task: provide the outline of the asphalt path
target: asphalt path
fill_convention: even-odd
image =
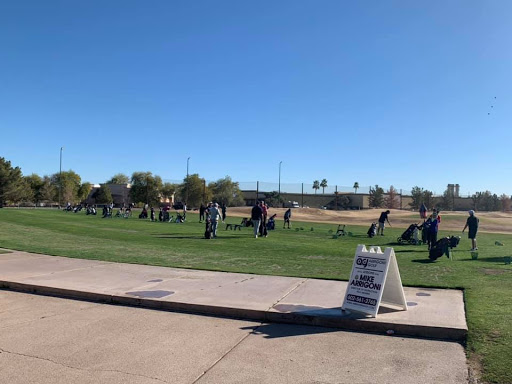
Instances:
[[[0,290],[0,382],[16,384],[76,383],[132,383],[136,384],[177,383],[408,383],[467,383],[468,375],[464,350],[460,343],[340,331],[335,329],[295,325],[273,324],[86,302]]]

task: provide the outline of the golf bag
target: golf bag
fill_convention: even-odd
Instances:
[[[274,214],[274,215],[270,217],[267,223],[267,229],[270,230],[275,230],[275,220],[276,214]]]
[[[446,237],[439,240],[436,243],[429,251],[429,259],[433,261],[440,257],[444,254],[449,258],[449,250],[456,247],[460,241],[460,237],[453,236],[449,237]]]
[[[418,240],[418,230],[420,227],[416,224],[411,224],[401,236],[397,238],[398,243],[401,244],[407,242],[416,245],[421,244],[421,240]]]
[[[177,214],[175,221],[175,223],[183,223],[185,220],[185,216],[180,214],[177,210],[176,212],[176,216]]]
[[[211,239],[212,237],[212,227],[211,220],[209,218],[206,220],[205,235],[204,233],[205,239]]]
[[[241,222],[241,225],[245,227],[249,227],[253,226],[253,224],[252,220],[251,220],[247,218],[243,218]]]
[[[375,237],[377,233],[377,223],[375,222],[373,222],[370,227],[367,233],[370,238]]]
[[[102,218],[112,218],[112,213],[109,207],[105,206],[104,205],[102,212]]]

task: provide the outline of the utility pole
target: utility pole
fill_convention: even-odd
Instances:
[[[278,191],[280,197],[281,189],[280,191],[281,179],[281,167],[282,161],[280,161],[279,164],[279,178]]]
[[[190,157],[188,157],[187,160],[187,167],[186,184],[186,195],[184,204],[188,204],[188,200],[189,186],[189,163]]]
[[[338,195],[337,184],[335,187],[335,209],[337,212],[338,208]]]
[[[58,202],[59,206],[59,210],[61,206],[62,186],[62,152],[64,147],[61,147],[60,150],[60,159],[59,178],[59,200]]]
[[[203,203],[206,203],[206,182],[204,178],[203,181]]]

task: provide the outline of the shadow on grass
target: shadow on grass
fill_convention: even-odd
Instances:
[[[395,253],[413,253],[424,252],[428,252],[428,250],[407,250],[409,249],[403,250],[396,250],[395,248]]]
[[[504,257],[479,257],[476,259],[472,259],[470,255],[468,258],[461,259],[460,261],[473,261],[482,262],[499,263],[503,264],[505,262]]]
[[[435,262],[429,259],[415,259],[410,261],[413,261],[411,262],[426,264],[431,264]]]
[[[182,239],[203,240],[241,240],[241,239],[245,240],[248,238],[252,238],[252,236],[248,237],[247,236],[241,237],[225,237],[221,235],[213,239],[207,239],[203,236],[199,235],[190,235],[186,236],[182,235],[177,235],[167,234],[165,235],[155,235],[154,237],[162,239]]]

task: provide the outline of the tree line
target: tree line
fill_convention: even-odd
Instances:
[[[92,198],[99,204],[112,202],[112,195],[108,184],[131,184],[130,200],[138,205],[146,203],[156,206],[162,201],[174,199],[185,203],[192,208],[209,201],[214,201],[227,206],[239,206],[245,204],[238,182],[233,182],[229,176],[207,184],[205,180],[197,174],[190,175],[177,184],[164,182],[161,177],[150,172],[133,172],[131,177],[120,173],[113,176],[103,184],[93,193]],[[81,203],[87,199],[93,187],[91,183],[82,181],[80,175],[71,170],[44,176],[33,174],[24,177],[20,168],[12,165],[10,161],[0,156],[0,206],[25,202],[30,202],[38,205],[43,204]],[[408,206],[416,211],[423,203],[430,209],[434,207],[444,210],[453,210],[456,197],[453,190],[447,189],[441,197],[435,197],[432,191],[416,186],[411,191],[412,202]],[[500,197],[488,191],[475,192],[471,197],[472,208],[478,211],[510,211],[512,204],[511,197],[503,193]],[[392,186],[386,191],[376,184],[369,192],[369,206],[373,208],[400,208],[400,193]],[[343,207],[349,206],[349,198],[343,195],[338,198],[338,206]],[[327,188],[327,179],[320,181],[315,180],[313,189]],[[276,191],[267,197],[276,200],[276,207],[283,200]],[[355,182],[353,187],[356,193],[360,183]]]
[[[164,182],[161,177],[150,172],[133,172],[131,177],[118,173],[101,185],[91,196],[97,204],[112,203],[112,194],[108,184],[131,184],[129,195],[131,201],[137,204],[148,204],[158,206],[162,201],[169,200],[174,196],[175,201],[181,201],[191,207],[196,207],[203,203],[214,201],[227,206],[237,206],[245,204],[237,182],[233,182],[229,176],[207,184],[198,174],[193,174],[184,178],[182,183],[175,184]],[[71,170],[43,176],[35,174],[24,176],[20,168],[12,165],[10,161],[0,156],[0,206],[25,202],[30,202],[37,205],[61,204],[69,202],[74,205],[84,202],[88,197],[93,187],[91,183],[82,181],[80,175]]]
[[[447,211],[455,209],[455,201],[458,197],[454,194],[453,190],[447,189],[444,191],[443,195],[439,197],[435,197],[432,191],[422,188],[418,186],[414,186],[411,191],[412,202],[408,205],[412,210],[418,210],[423,203],[429,209],[435,208]],[[471,197],[472,208],[477,211],[510,211],[512,204],[511,197],[505,194],[498,196],[489,191],[475,192]],[[369,199],[369,206],[375,208],[386,208],[395,209],[400,207],[400,195],[396,189],[392,186],[385,192],[383,188],[376,185],[370,188]]]

